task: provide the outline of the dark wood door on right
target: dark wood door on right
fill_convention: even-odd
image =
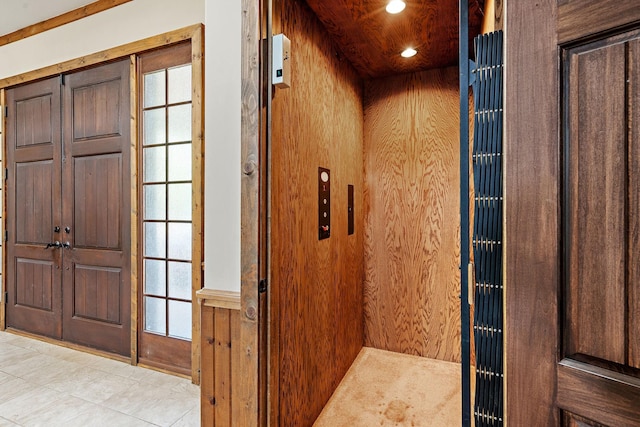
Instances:
[[[637,0],[555,0],[506,2],[505,156],[506,358],[506,422],[513,426],[623,427],[640,425],[640,5]]]
[[[580,425],[580,417],[607,425],[640,425],[640,30],[635,30],[565,48],[563,54],[564,157],[563,176],[565,191],[562,204],[563,243],[564,253],[563,281],[564,303],[561,308],[563,313],[561,359],[558,368],[558,403],[565,411],[565,419],[569,425]],[[594,401],[605,403],[598,406]]]

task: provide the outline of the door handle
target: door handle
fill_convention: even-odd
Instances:
[[[46,245],[45,250],[51,248],[51,247],[58,248],[62,247],[63,245],[58,241],[54,241],[56,242],[49,243]]]
[[[70,241],[69,243],[68,241],[61,244],[61,245],[63,249],[71,249]]]

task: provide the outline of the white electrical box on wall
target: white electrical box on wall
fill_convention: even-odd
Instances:
[[[289,88],[291,79],[290,72],[290,40],[282,34],[273,35],[273,43],[272,82],[276,87],[283,88]]]

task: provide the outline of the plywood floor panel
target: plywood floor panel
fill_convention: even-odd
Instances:
[[[361,351],[337,389],[314,424],[315,427],[357,426],[412,426],[449,427],[461,424],[461,368],[459,363],[448,362],[364,347]]]

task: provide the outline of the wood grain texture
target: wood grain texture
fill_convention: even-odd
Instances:
[[[200,404],[201,426],[215,426],[215,414],[213,400],[215,394],[214,381],[215,376],[214,369],[214,362],[215,352],[214,341],[215,307],[207,306],[201,306],[201,320],[200,339],[202,344],[200,357],[201,361],[200,390]]]
[[[570,54],[569,109],[570,130],[568,159],[569,163],[569,199],[567,204],[570,232],[567,298],[568,355],[579,353],[622,364],[626,361],[625,348],[626,299],[625,282],[626,256],[625,203],[627,195],[626,186],[626,152],[625,45],[619,43],[582,53]],[[602,84],[602,74],[607,75],[607,85]]]
[[[241,301],[239,292],[217,290],[208,288],[204,288],[196,292],[196,297],[202,300],[202,304],[206,306],[239,310],[241,309]]]
[[[196,303],[196,294],[203,286],[204,240],[204,149],[205,145],[204,136],[204,86],[205,82],[204,71],[204,29],[201,25],[192,33],[191,42],[192,88],[192,206],[192,320],[191,371],[191,377],[194,384],[200,384],[200,348],[201,344],[200,337],[200,305]]]
[[[640,22],[640,10],[637,0],[604,1],[600,0],[566,0],[559,2],[557,19],[558,31],[558,43],[564,43],[604,32],[616,28]]]
[[[203,28],[202,24],[196,24],[166,33],[116,47],[92,54],[81,57],[14,76],[0,79],[0,88],[4,88],[29,82],[79,69],[125,57],[134,54],[140,53],[183,41],[192,39],[195,32],[201,32]]]
[[[368,81],[365,85],[365,236],[365,316],[366,346],[449,361],[460,362],[459,241],[459,115],[458,68],[449,68]]]
[[[276,3],[275,31],[286,33],[292,42],[291,89],[276,90],[273,100],[272,155],[271,284],[277,296],[277,305],[271,305],[272,337],[280,338],[271,344],[278,347],[275,370],[281,374],[275,380],[279,389],[279,405],[272,409],[272,424],[286,426],[311,425],[363,345],[362,295],[363,267],[363,212],[362,195],[363,187],[362,126],[363,120],[361,84],[354,69],[336,54],[336,48],[323,27],[303,1],[283,0]],[[331,238],[318,241],[318,167],[329,168],[331,175]],[[347,184],[355,186],[355,234],[349,236],[347,232]]]
[[[73,10],[49,19],[29,26],[18,30],[11,33],[0,36],[0,46],[1,46],[32,36],[46,31],[69,23],[106,10],[127,2],[132,0],[97,0],[85,6]]]
[[[583,417],[580,417],[567,411],[563,411],[563,427],[607,427],[595,422],[591,420],[588,420]]]
[[[130,187],[129,191],[130,201],[130,244],[132,248],[138,248],[138,153],[138,86],[137,55],[132,54],[129,58],[130,100],[130,118],[129,129],[131,142],[129,147],[130,165]],[[130,356],[130,361],[132,365],[136,365],[138,360],[138,250],[131,250],[130,269],[131,269],[130,276],[131,289],[130,293],[131,305],[130,309],[131,317]]]
[[[232,371],[231,367],[232,363],[231,356],[230,315],[229,310],[225,309],[215,309],[214,336],[214,368],[215,412],[216,426],[221,426],[225,424],[225,420],[229,420],[229,425],[231,425],[231,379]]]
[[[237,410],[233,409],[235,404],[234,399],[235,389],[242,381],[242,373],[238,366],[241,361],[240,332],[240,311],[224,308],[202,305],[201,312],[202,371],[201,384],[201,425],[222,427],[240,425],[237,421]]]
[[[558,406],[563,409],[608,426],[631,427],[637,427],[640,419],[640,379],[633,377],[594,367],[591,365],[569,360],[565,360],[558,365]]]
[[[640,38],[629,42],[628,56],[629,104],[628,110],[630,115],[629,119],[628,154],[629,181],[628,186],[629,190],[628,211],[628,246],[627,250],[628,278],[629,323],[627,340],[629,344],[629,365],[640,369],[640,312],[640,262],[637,257],[640,252],[640,192],[636,190],[640,187],[640,102],[636,101],[640,99]]]
[[[458,64],[458,2],[451,0],[434,2],[430,1],[421,1],[407,2],[407,7],[402,13],[395,15],[385,12],[386,1],[374,0],[306,0],[338,44],[342,52],[363,77],[379,77],[428,69],[445,67]],[[483,1],[469,0],[470,47],[474,35],[479,34],[483,12]],[[400,56],[401,51],[410,46],[414,47],[420,53],[408,60]]]
[[[235,355],[239,356],[237,370],[242,375],[233,390],[232,415],[235,425],[249,426],[258,426],[259,408],[259,295],[258,290],[260,254],[260,185],[261,175],[266,166],[259,163],[261,148],[260,132],[261,102],[261,80],[259,59],[261,46],[260,21],[260,1],[242,0],[241,93],[241,159],[240,170],[245,171],[241,177],[241,302],[239,342],[242,351]]]
[[[6,271],[6,256],[2,256],[0,259],[0,264],[2,273],[0,277],[0,330],[4,331],[6,328],[6,306],[7,302],[5,297],[6,293],[6,282],[5,277]],[[6,141],[6,136],[5,131],[7,123],[5,117],[0,117],[0,169],[2,169],[5,157]],[[0,226],[6,231],[6,212],[7,208],[4,195],[0,198],[2,205],[0,212],[2,212],[2,218],[0,218]],[[0,105],[3,109],[6,104],[6,93],[5,89],[0,89]],[[0,191],[5,189],[4,183],[0,183]],[[3,242],[0,246],[4,246]]]
[[[505,79],[505,162],[504,167],[505,203],[505,269],[506,273],[505,338],[507,344],[505,357],[506,389],[506,415],[510,426],[555,426],[559,424],[559,414],[555,408],[558,323],[559,243],[559,184],[558,96],[558,56],[556,38],[557,0],[534,1],[509,2],[506,11],[507,33]],[[530,79],[522,76],[537,76]]]
[[[6,268],[3,272],[6,285],[6,325],[59,339],[62,337],[62,301],[60,264],[62,259],[60,251],[43,251],[43,247],[54,239],[53,226],[61,223],[61,144],[61,98],[59,78],[44,80],[5,91],[5,104],[8,109],[5,132],[6,168],[10,172],[4,189],[7,238],[3,250],[6,260]],[[26,274],[25,263],[54,265],[53,276],[51,310],[35,310],[15,304],[21,287],[18,274]],[[51,128],[50,143],[33,145],[20,143],[20,137],[29,137],[29,133],[20,131],[20,123],[31,123],[31,127]],[[21,114],[37,114],[42,120],[41,109],[19,108],[26,100],[35,100],[39,98],[49,98],[52,105],[59,107],[49,109],[50,115],[44,124],[26,117],[22,118]],[[23,285],[32,288],[41,286],[29,280]],[[33,134],[42,134],[47,132],[34,131]]]
[[[63,297],[63,339],[126,355],[130,355],[130,269],[131,251],[137,249],[130,246],[130,176],[130,72],[130,57],[121,60],[66,75],[62,93],[63,126],[62,209],[61,228],[69,226],[70,230],[64,233],[64,238],[72,244],[63,257],[63,295],[75,295],[79,269],[96,271],[95,278],[104,277],[103,273],[108,271],[120,277],[112,283],[117,289],[120,313],[117,321],[108,322],[88,321],[74,315],[77,311],[74,305],[77,299]],[[106,82],[118,82],[117,89],[103,91]],[[115,111],[103,114],[97,112],[105,110],[105,104]],[[82,116],[81,127],[76,126],[73,119]],[[107,97],[117,98],[119,102],[105,103]],[[83,103],[78,103],[78,93],[83,93]],[[83,113],[76,112],[79,107],[85,109]],[[84,130],[80,133],[73,133],[80,128]],[[95,135],[88,140],[87,135]]]

